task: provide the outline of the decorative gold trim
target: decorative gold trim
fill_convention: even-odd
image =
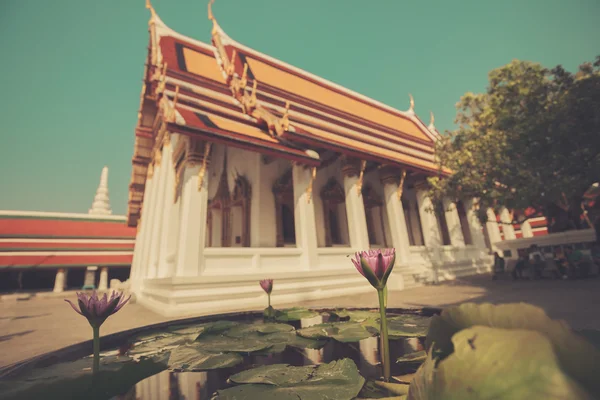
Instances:
[[[156,164],[156,166],[160,166],[162,161],[162,149],[163,148],[159,147],[155,150],[155,155],[154,159]]]
[[[366,166],[367,163],[366,160],[361,160],[361,163],[359,175],[357,183],[357,194],[360,196],[362,193],[362,187],[363,183],[364,173]]]
[[[230,87],[233,97],[240,102],[243,112],[266,124],[270,136],[281,135],[289,128],[289,120],[287,116],[289,109],[289,104],[286,104],[286,110],[283,116],[279,118],[268,109],[258,104],[256,96],[257,80],[254,80],[253,85],[252,94],[247,94],[248,77],[248,65],[244,63],[242,75],[241,77],[235,73],[235,61],[237,54],[235,47],[230,58],[228,56],[220,36],[220,29],[216,19],[212,11],[212,6],[215,0],[210,0],[208,4],[208,19],[214,24],[211,33],[215,47],[220,61],[219,65],[224,73],[226,78],[226,82]]]
[[[150,28],[151,42],[151,64],[155,66],[157,59],[156,41],[155,28],[155,23],[157,16],[156,12],[151,3],[150,0],[146,0],[145,8],[150,11],[151,15],[148,23]]]
[[[398,185],[397,194],[398,201],[399,199],[400,201],[402,197],[404,184],[407,172],[404,168],[401,173],[400,181]]]
[[[310,203],[312,197],[313,187],[314,182],[316,178],[317,168],[318,167],[312,167],[311,170],[311,178],[309,182],[309,184],[307,188],[307,203]]]
[[[158,77],[158,84],[155,90],[155,95],[157,96],[163,93],[164,93],[166,86],[166,81],[167,63],[165,62],[162,66],[162,71],[160,71],[160,67],[159,66],[157,70],[158,70],[160,74]]]
[[[206,172],[208,159],[212,144],[211,142],[207,142],[205,145],[204,153],[202,162],[198,175],[198,190],[199,192],[202,188],[204,181],[205,174]]]
[[[176,112],[177,114],[176,108],[178,100],[180,88],[178,84],[176,87],[174,96],[172,102],[173,103],[168,106],[169,107],[166,113],[165,119],[170,123],[174,123],[176,120]]]
[[[147,173],[147,179],[151,179],[153,177],[154,171],[154,164],[152,161],[150,164],[149,162]]]

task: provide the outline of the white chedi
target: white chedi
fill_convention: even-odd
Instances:
[[[100,181],[92,206],[89,210],[89,214],[102,215],[111,215],[112,211],[110,205],[108,187],[108,167],[104,166],[102,170]]]

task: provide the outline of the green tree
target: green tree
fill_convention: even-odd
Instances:
[[[486,92],[480,94],[466,93],[457,104],[457,129],[446,133],[437,145],[436,153],[439,166],[453,171],[451,176],[430,178],[430,195],[435,202],[445,197],[455,199],[478,198],[480,220],[485,221],[487,207],[497,209],[503,206],[518,212],[532,206],[545,216],[551,225],[549,229],[556,231],[583,227],[580,221],[582,195],[589,186],[600,178],[600,55],[594,63],[584,63],[574,75],[560,66],[549,70],[539,64],[516,60],[489,73],[489,86]]]

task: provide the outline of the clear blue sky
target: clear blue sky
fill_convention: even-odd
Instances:
[[[216,0],[214,11],[223,29],[239,42],[400,109],[408,109],[408,92],[415,96],[417,113],[427,122],[433,109],[439,130],[453,128],[456,101],[467,91],[481,92],[486,88],[488,71],[516,58],[540,62],[549,67],[560,64],[571,70],[600,53],[598,42],[600,35],[600,1],[596,0],[421,0]],[[125,213],[137,110],[148,38],[147,25],[149,13],[144,7],[144,0],[0,0],[0,131],[2,138],[0,149],[0,209],[76,212],[86,212],[91,205],[102,167],[108,165],[111,203],[115,213]],[[165,23],[181,33],[209,42],[211,33],[204,0],[154,0],[153,4]]]

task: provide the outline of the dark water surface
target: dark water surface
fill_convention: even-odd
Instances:
[[[231,367],[199,372],[184,372],[173,370],[166,370],[164,366],[146,368],[137,379],[130,373],[123,371],[125,382],[138,382],[128,388],[121,386],[116,393],[113,387],[111,395],[100,387],[90,388],[89,375],[87,383],[74,384],[64,381],[60,391],[49,390],[44,398],[55,398],[74,399],[79,398],[92,399],[207,400],[213,398],[216,391],[232,386],[228,381],[229,377],[236,373],[259,366],[274,364],[288,364],[294,366],[317,365],[346,358],[352,359],[365,379],[379,379],[382,374],[379,357],[379,337],[372,337],[356,342],[344,343],[329,339],[322,349],[300,349],[288,346],[283,352],[265,355],[245,354],[243,363]],[[389,341],[392,364],[392,375],[397,376],[413,373],[418,368],[418,364],[399,365],[394,362],[397,358],[423,349],[424,338],[402,338]],[[137,348],[131,342],[132,338],[139,336],[138,332],[110,349],[102,352],[103,359],[114,357]],[[327,321],[327,313],[320,316],[286,323],[300,329]],[[232,318],[214,317],[209,320],[233,320],[237,322],[252,323],[263,320],[257,318],[257,314],[249,314]],[[0,398],[39,398],[39,393],[30,397],[21,395],[5,397],[1,394],[4,390],[0,386]],[[27,371],[14,378],[21,382],[27,379]],[[388,318],[404,314],[396,312],[388,312]],[[166,330],[162,328],[154,331],[158,335]],[[78,362],[91,361],[89,355]],[[153,331],[149,331],[143,336],[152,336]],[[71,391],[64,385],[73,386]],[[114,376],[110,376],[106,379],[114,380]],[[53,377],[49,377],[47,383],[51,382]],[[194,323],[189,326],[199,325]]]

